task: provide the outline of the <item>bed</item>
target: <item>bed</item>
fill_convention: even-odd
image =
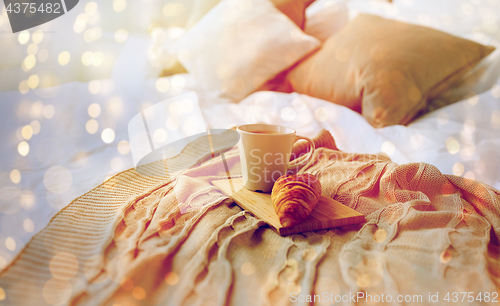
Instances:
[[[479,304],[478,297],[487,305],[498,295],[498,261],[500,165],[500,31],[485,16],[498,14],[498,3],[489,1],[490,10],[476,3],[455,5],[452,1],[418,4],[408,1],[396,1],[392,4],[361,1],[332,1],[328,6],[344,12],[339,21],[358,11],[424,24],[463,37],[483,41],[498,48],[479,64],[485,71],[458,101],[425,114],[408,124],[374,128],[360,113],[326,100],[299,93],[262,90],[247,95],[237,103],[225,103],[213,97],[192,73],[184,72],[158,78],[160,71],[150,61],[158,61],[158,33],[183,33],[174,17],[152,36],[146,34],[145,20],[160,20],[155,2],[147,13],[129,26],[116,1],[111,21],[98,21],[90,27],[103,29],[73,38],[79,24],[69,15],[54,23],[71,45],[45,32],[39,45],[51,54],[47,61],[38,61],[32,70],[25,71],[27,62],[23,56],[17,64],[2,62],[1,121],[0,214],[0,303],[7,305],[186,305],[255,305],[388,303],[413,305],[450,302]],[[290,126],[303,136],[313,137],[324,128],[331,133],[340,151],[335,171],[350,173],[364,166],[372,181],[332,185],[332,195],[368,216],[365,224],[281,237],[263,222],[244,211],[209,183],[226,175],[220,157],[210,158],[200,153],[182,175],[175,177],[145,177],[135,172],[127,126],[133,116],[161,101],[195,91],[207,129],[228,129],[241,124],[260,122]],[[238,150],[222,140],[214,141],[227,151],[225,159],[238,175]],[[11,50],[28,47],[36,38],[32,31],[27,43],[17,46],[26,36],[2,38]],[[162,13],[180,18],[192,8],[187,1],[181,9],[168,3]],[[401,180],[403,176],[419,181],[428,176],[439,182],[439,190]],[[91,16],[97,5],[91,1],[79,4],[80,14]],[[312,4],[306,12],[306,19],[316,15],[327,7]],[[381,203],[404,203],[387,210],[370,202],[375,198]],[[111,23],[131,27],[124,32],[107,31]],[[332,166],[319,163],[308,166],[313,174]],[[380,187],[379,193],[366,195],[367,185]],[[99,53],[116,56],[99,64]],[[77,64],[65,65],[65,50]],[[197,207],[188,213],[181,214],[182,205]],[[445,19],[434,18],[433,11],[445,12]],[[39,87],[29,77],[34,73],[40,80]],[[105,16],[108,6],[99,4],[100,13]],[[382,192],[384,180],[395,183]],[[458,17],[457,23],[437,22]],[[5,12],[0,27],[8,27]],[[479,36],[477,26],[482,23],[484,31]],[[45,81],[57,85],[40,88]],[[185,152],[196,151],[192,142]],[[49,77],[52,69],[60,80]],[[415,196],[424,193],[431,201]],[[316,31],[311,21],[309,33]],[[367,300],[368,293],[378,301]],[[467,301],[473,291],[473,301]]]

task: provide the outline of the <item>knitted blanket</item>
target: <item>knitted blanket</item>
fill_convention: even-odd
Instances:
[[[483,302],[494,304],[500,272],[497,248],[500,237],[500,192],[477,181],[442,174],[432,165],[421,163],[398,165],[383,155],[352,154],[335,150],[334,140],[320,142],[305,170],[319,177],[323,193],[364,214],[367,223],[281,237],[264,223],[243,210],[212,186],[211,182],[239,169],[238,151],[234,149],[212,159],[211,150],[204,141],[194,141],[178,156],[170,160],[149,164],[146,173],[157,173],[157,176],[144,176],[134,169],[120,173],[72,202],[55,217],[45,229],[35,236],[14,262],[0,273],[0,305],[114,305],[308,305],[313,302],[317,305],[343,304],[440,305],[448,301],[456,305],[476,304],[479,293]],[[183,169],[194,160],[198,164],[175,176],[161,175],[165,169]],[[214,148],[228,147],[223,137],[212,137]]]

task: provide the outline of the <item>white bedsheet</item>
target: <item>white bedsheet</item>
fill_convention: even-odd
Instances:
[[[73,199],[91,189],[116,172],[133,167],[130,154],[121,155],[116,147],[121,140],[128,140],[127,129],[128,120],[139,112],[140,108],[178,94],[181,90],[160,93],[156,90],[155,81],[147,81],[135,87],[118,78],[101,82],[105,88],[110,88],[108,93],[97,96],[90,93],[86,83],[70,83],[61,85],[57,96],[42,101],[55,107],[56,113],[52,119],[40,119],[41,131],[29,141],[30,153],[24,158],[17,153],[17,146],[20,141],[15,135],[18,127],[29,123],[33,118],[19,118],[16,114],[20,100],[37,101],[36,92],[23,96],[15,92],[0,93],[0,108],[3,116],[1,140],[4,145],[0,148],[2,159],[0,164],[2,201],[0,254],[3,266],[16,255],[35,233],[42,229],[56,213]],[[245,123],[262,122],[286,125],[295,128],[300,135],[313,136],[322,128],[329,130],[334,136],[339,148],[345,151],[367,153],[386,152],[395,162],[403,163],[424,161],[437,166],[443,173],[462,175],[477,179],[500,189],[500,105],[499,101],[500,87],[495,87],[474,99],[462,101],[426,115],[408,126],[393,126],[382,129],[374,129],[363,117],[347,108],[304,95],[269,92],[258,92],[248,97],[239,104],[202,104],[204,117],[209,128],[225,128]],[[90,118],[87,112],[87,106],[95,102],[102,105],[102,113],[97,119],[100,125],[99,132],[91,136],[85,129],[85,124]],[[57,180],[57,186],[68,186],[68,190],[59,194],[48,191],[43,177],[52,166],[59,166],[54,173],[61,175]],[[115,133],[115,140],[107,145],[101,138],[102,128],[112,128]],[[7,175],[14,169],[20,170],[22,178],[19,184],[11,183]],[[6,242],[8,238],[14,239],[16,245],[14,250],[8,250]],[[34,223],[33,232],[27,232],[26,218]],[[29,196],[23,195],[32,192],[35,202],[30,205]]]
[[[66,83],[50,89],[41,89],[31,90],[25,94],[15,91],[0,92],[0,143],[0,209],[0,269],[5,266],[39,230],[43,229],[53,216],[75,198],[90,190],[110,176],[133,166],[130,154],[121,154],[118,149],[118,144],[122,141],[128,141],[127,127],[129,120],[143,108],[184,92],[180,85],[178,90],[171,88],[166,92],[159,92],[156,88],[156,80],[147,80],[143,77],[147,62],[147,45],[150,39],[146,36],[132,36],[125,44],[116,62],[112,78],[98,81],[102,90],[97,94],[92,94],[89,90],[89,83],[75,82]],[[35,120],[40,123],[40,132],[27,141],[30,152],[25,156],[21,156],[17,148],[23,140],[21,133],[21,128],[28,125]],[[101,114],[95,119],[98,123],[98,130],[94,135],[86,131],[86,123],[92,119],[88,112],[88,107],[95,103],[101,106]],[[114,131],[114,140],[108,144],[103,141],[101,134],[106,127]],[[51,105],[55,111],[53,118],[47,119],[43,113],[43,107]],[[10,173],[16,169],[21,173],[21,181],[16,184],[10,179]]]
[[[121,154],[116,147],[120,141],[128,140],[127,129],[128,121],[143,108],[189,90],[196,90],[196,85],[188,75],[180,75],[167,78],[170,89],[164,92],[158,91],[156,79],[146,79],[148,38],[131,36],[124,46],[115,64],[113,75],[110,79],[100,81],[103,90],[98,94],[89,93],[89,83],[73,82],[64,84],[50,90],[33,90],[24,95],[18,92],[0,92],[0,142],[0,236],[0,269],[7,265],[31,238],[48,223],[53,216],[73,199],[91,189],[111,175],[133,166],[130,154]],[[363,153],[385,152],[397,163],[426,162],[437,166],[442,172],[475,178],[500,189],[500,79],[493,88],[471,98],[438,110],[419,119],[408,126],[393,126],[382,129],[374,129],[358,114],[344,107],[303,95],[263,92],[253,94],[238,104],[219,104],[206,100],[200,92],[200,102],[208,128],[225,128],[258,121],[286,125],[294,128],[302,135],[313,136],[322,128],[331,131],[340,150]],[[21,141],[20,129],[34,120],[40,121],[40,132],[27,141],[31,150],[25,158],[18,153],[18,146]],[[99,128],[96,134],[86,132],[86,124],[91,118],[86,109],[93,103],[100,104],[102,111],[98,118]],[[37,101],[55,108],[54,118],[47,119],[37,112]],[[112,128],[115,134],[114,141],[107,145],[100,137],[104,128]],[[56,188],[49,191],[43,178],[48,176],[47,172],[55,174]],[[14,168],[21,172],[21,181],[15,185],[9,177]]]

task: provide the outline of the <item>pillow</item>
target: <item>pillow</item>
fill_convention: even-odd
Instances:
[[[305,33],[319,39],[319,40],[323,42],[328,38],[347,24],[349,15],[347,5],[348,0],[317,0],[306,9],[306,22],[304,30]]]
[[[258,88],[265,82],[296,62],[300,59],[320,46],[320,42],[316,39],[305,34],[289,19],[284,15],[268,0],[223,0],[197,23],[182,37],[173,44],[171,49],[188,72],[194,76],[203,88],[207,96],[215,99],[222,98],[231,101],[239,101]]]
[[[279,10],[293,21],[296,25],[302,29],[304,28],[305,20],[305,11],[307,7],[313,0],[270,0],[275,6]],[[196,0],[194,4],[194,8],[188,20],[187,27],[190,28],[222,0]]]
[[[155,42],[150,48],[152,52],[149,57],[151,72],[147,74],[161,77],[186,72],[185,68],[181,65],[173,55],[169,53],[168,49],[173,40],[172,38],[159,45]],[[298,26],[302,29],[304,28],[305,20],[305,10],[313,0],[271,0],[275,7],[288,17]],[[190,14],[186,24],[186,28],[190,28],[215,6],[222,0],[195,0],[191,14]],[[153,31],[157,30],[162,28],[156,27]]]
[[[441,93],[439,97],[428,101],[424,113],[432,111],[439,108],[465,99],[490,89],[496,82],[500,76],[500,32],[496,30],[500,17],[493,13],[499,4],[482,1],[480,8],[481,14],[471,14],[470,10],[477,10],[477,4],[472,4],[466,0],[447,0],[435,1],[429,0],[409,1],[394,0],[392,4],[379,1],[351,0],[347,3],[351,20],[361,13],[377,15],[385,18],[398,20],[413,24],[430,27],[463,38],[472,40],[482,44],[496,47],[497,49],[484,58],[470,70],[451,84],[449,89]]]
[[[292,69],[287,78],[296,92],[327,100],[362,112],[363,116],[376,128],[395,124],[407,124],[417,116],[426,106],[427,102],[437,97],[456,80],[473,67],[483,58],[495,49],[433,29],[371,15],[361,14],[339,32],[328,39],[320,50]]]

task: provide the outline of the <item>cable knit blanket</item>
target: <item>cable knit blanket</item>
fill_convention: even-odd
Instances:
[[[472,292],[475,300],[481,292],[481,299],[492,304],[499,285],[498,243],[500,236],[500,192],[477,181],[442,174],[432,165],[421,163],[397,165],[383,155],[352,154],[339,151],[328,141],[330,148],[320,147],[315,150],[313,160],[306,167],[306,172],[314,174],[320,179],[323,193],[364,214],[368,222],[364,224],[280,237],[264,223],[241,209],[211,185],[210,181],[226,177],[227,165],[233,172],[239,168],[238,152],[234,148],[224,154],[225,166],[220,156],[213,158],[204,142],[194,141],[176,158],[144,166],[152,172],[181,169],[196,159],[197,165],[171,178],[167,175],[145,176],[132,169],[119,174],[75,200],[59,213],[44,230],[34,237],[17,259],[0,273],[0,305],[108,305],[117,306],[140,305],[310,305],[353,304],[428,305],[446,305],[446,296],[453,305],[469,305],[469,294],[463,299],[461,292]],[[212,137],[215,148],[228,147],[223,137]]]

